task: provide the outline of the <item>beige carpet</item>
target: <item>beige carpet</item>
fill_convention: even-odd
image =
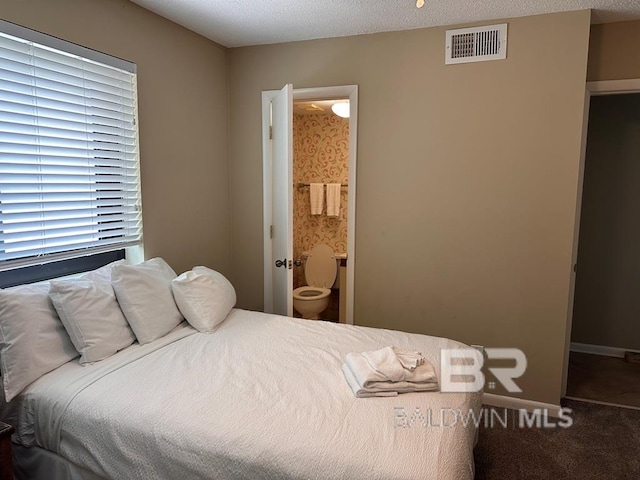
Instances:
[[[569,428],[546,429],[542,428],[519,428],[511,423],[506,429],[496,425],[492,428],[480,427],[478,444],[475,450],[476,480],[640,480],[640,410],[607,406],[565,399],[563,406],[571,408],[574,424]]]

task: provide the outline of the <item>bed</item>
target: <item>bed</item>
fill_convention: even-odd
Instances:
[[[481,397],[479,393],[419,392],[384,398],[355,398],[340,369],[347,353],[372,350],[390,345],[420,350],[440,375],[440,349],[466,347],[453,340],[401,332],[283,317],[233,308],[213,333],[202,333],[183,322],[162,337],[143,345],[136,343],[99,362],[82,366],[76,358],[37,379],[10,403],[1,402],[0,417],[15,425],[15,466],[17,478],[51,478],[52,472],[59,478],[218,479],[473,479],[473,454],[476,432],[473,422],[442,422],[442,412],[479,412]]]

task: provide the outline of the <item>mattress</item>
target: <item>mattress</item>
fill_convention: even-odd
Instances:
[[[36,380],[16,401],[18,431],[13,440],[23,445],[42,447],[102,477],[148,479],[168,478],[281,479],[319,478],[328,479],[473,479],[474,422],[451,421],[452,412],[479,412],[481,398],[479,393],[410,393],[388,398],[355,398],[343,377],[341,366],[346,354],[394,345],[421,351],[440,375],[440,349],[466,347],[453,340],[401,332],[296,319],[235,309],[214,334],[202,334],[183,324],[161,339],[143,346],[136,344],[101,362],[84,367],[73,361]]]

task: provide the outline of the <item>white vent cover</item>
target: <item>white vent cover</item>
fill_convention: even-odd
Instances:
[[[507,24],[467,28],[446,31],[446,41],[445,64],[452,64],[504,59],[506,58],[507,40]]]

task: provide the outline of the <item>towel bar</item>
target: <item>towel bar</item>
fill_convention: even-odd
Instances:
[[[301,183],[301,182],[297,184],[298,189],[299,188],[308,187],[310,186],[310,183]],[[341,188],[348,188],[348,184],[341,184]],[[334,182],[326,182],[328,183],[336,183]],[[326,185],[326,183],[325,184],[322,185]]]

